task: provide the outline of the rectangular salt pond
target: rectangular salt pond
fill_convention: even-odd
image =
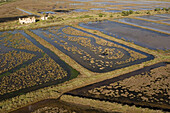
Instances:
[[[128,23],[129,24],[136,25],[144,27],[155,30],[161,31],[166,33],[170,33],[170,26],[169,25],[165,25],[152,22],[150,22],[142,20],[135,19],[129,18],[124,18],[122,19],[117,19],[121,22]]]
[[[150,20],[154,20],[155,21],[159,20],[170,19],[166,17],[161,17],[149,15],[147,15],[138,17],[139,18],[141,18]]]
[[[102,22],[96,22],[82,23],[78,24],[82,27],[89,29],[98,30],[106,34],[120,39],[122,38],[126,40],[133,41],[135,44],[152,49],[170,49],[170,43],[169,45],[170,39],[170,35],[164,34],[149,30],[124,24],[112,21],[104,21]]]

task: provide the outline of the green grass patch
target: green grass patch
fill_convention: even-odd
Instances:
[[[82,15],[84,16],[80,16],[80,18],[89,18],[94,16],[86,15]]]
[[[97,14],[100,16],[98,17],[106,17],[106,14],[101,13]]]
[[[134,11],[130,10],[128,11],[122,11],[121,15],[124,16],[129,16],[129,15],[134,13]]]
[[[79,72],[75,69],[73,69],[70,65],[69,67],[71,75],[69,79],[70,80],[75,78],[81,73]]]

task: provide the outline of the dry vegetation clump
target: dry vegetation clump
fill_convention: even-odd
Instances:
[[[78,36],[83,36],[90,37],[94,37],[94,36],[83,32],[70,27],[65,27],[67,28],[63,28],[62,31],[67,34]]]
[[[25,88],[27,88],[38,85],[49,82],[57,80],[62,79],[67,76],[67,72],[62,68],[56,62],[46,55],[44,55],[44,57],[30,64],[26,67],[19,70],[6,76],[1,77],[0,80],[0,93],[1,95],[15,91]]]
[[[67,112],[72,113],[77,113],[75,112],[70,112],[67,110],[63,108],[55,107],[45,107],[38,109],[30,113],[43,113],[41,112],[50,113],[69,113]]]
[[[170,66],[168,63],[168,65],[164,67],[164,66],[150,70],[149,72],[144,72],[138,75],[133,76],[129,78],[116,82],[112,83],[109,85],[103,86],[89,90],[88,89],[88,93],[94,95],[98,97],[105,98],[112,100],[114,100],[117,98],[121,100],[119,101],[127,100],[132,101],[145,102],[152,103],[160,105],[169,105],[170,95],[169,89],[170,85],[169,80],[170,82]]]
[[[34,54],[18,51],[16,51],[12,50],[14,51],[10,51],[7,53],[0,53],[0,73],[7,71],[17,66],[18,65],[19,65],[28,60],[33,58],[34,57],[36,56]]]

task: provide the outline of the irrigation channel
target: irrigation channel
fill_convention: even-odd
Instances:
[[[92,94],[87,91],[89,90],[103,86],[108,86],[109,84],[129,78],[133,76],[147,72],[148,72],[153,69],[155,69],[159,67],[166,66],[168,64],[170,64],[170,62],[161,62],[150,66],[148,66],[143,68],[126,74],[121,75],[117,77],[115,77],[111,79],[109,79],[96,83],[83,87],[70,91],[66,93],[63,94],[65,95],[69,95],[76,96],[84,98],[96,99],[99,100],[104,101],[117,102],[123,104],[134,105],[138,106],[151,108],[158,109],[162,109],[166,111],[170,109],[169,105],[166,105],[161,108],[159,103],[155,104],[157,103],[150,103],[134,99],[130,100],[131,99],[127,99],[123,97],[115,98],[117,97],[110,97],[108,98],[101,94],[102,95]],[[120,90],[119,88],[118,90]]]
[[[67,76],[62,79],[57,79],[59,80],[52,81],[45,83],[35,86],[29,87],[22,89],[20,89],[20,90],[9,93],[3,94],[5,95],[0,95],[0,100],[2,100],[10,98],[24,93],[39,89],[40,88],[46,87],[51,85],[55,85],[63,82],[66,81],[70,80],[70,78],[74,78],[74,77],[78,76],[79,71],[78,73],[76,70],[75,70],[70,66],[63,61],[54,53],[50,50],[46,48],[38,42],[33,38],[31,37],[23,31],[15,31],[13,32],[18,32],[20,33],[33,43],[35,45],[39,48],[51,58],[58,64],[66,71],[67,71]],[[43,54],[39,52],[37,52],[25,50],[16,49],[12,48],[12,50],[22,51],[35,54],[36,56],[20,65],[19,65],[12,69],[6,72],[4,72],[0,74],[0,78],[1,80],[1,76],[5,75],[6,76],[5,74],[9,74],[15,72],[21,68],[28,66],[30,64],[43,56]],[[72,74],[76,71],[77,74],[75,75]],[[11,50],[11,48],[7,48],[10,50]],[[2,45],[0,46],[1,48],[2,46]]]
[[[100,110],[96,110],[92,108],[87,106],[77,105],[69,103],[63,102],[58,99],[47,99],[49,100],[44,100],[30,105],[19,109],[11,112],[9,113],[28,113],[36,111],[38,109],[44,108],[47,107],[54,109],[55,107],[65,110],[67,110],[67,113],[73,113],[71,112],[82,113],[105,113],[105,112]],[[57,112],[57,110],[55,110],[53,111]],[[41,112],[46,112],[44,111],[43,111]]]
[[[102,32],[103,33],[107,35],[112,36],[116,38],[134,42],[136,44],[147,48],[156,50],[157,49],[170,49],[170,43],[169,45],[170,39],[170,35],[149,30],[138,27],[133,26],[121,23],[120,23],[113,21],[103,21],[101,22],[96,22],[80,23],[79,26],[89,29],[97,30]]]
[[[31,31],[45,40],[56,47],[56,48],[60,50],[67,55],[84,67],[91,71],[99,73],[102,73],[111,71],[136,64],[138,64],[149,60],[154,59],[154,56],[133,48],[105,38],[88,32],[74,27],[69,26],[65,26],[63,27],[52,27],[40,29],[32,30]],[[142,58],[137,58],[136,60],[130,61],[127,59],[131,59],[132,57],[130,53],[131,51],[135,54],[140,54],[146,56]],[[101,45],[96,42],[96,40],[100,40],[102,39],[103,40],[113,44],[113,46]],[[78,35],[73,34],[65,33],[71,29],[77,32],[85,33],[85,36],[81,36],[81,34],[76,34]],[[107,49],[112,51],[110,52],[115,52],[111,55],[104,55],[103,51]],[[117,62],[124,62],[119,64]],[[116,54],[118,56],[115,58]],[[118,46],[114,46],[114,44],[116,45]],[[80,51],[80,53],[78,52],[76,51]],[[130,62],[126,62],[127,60]],[[74,49],[76,50],[71,50]]]

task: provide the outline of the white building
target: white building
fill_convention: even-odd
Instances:
[[[46,16],[42,16],[41,19],[42,20],[47,20],[49,16],[50,15],[44,15]]]
[[[36,22],[36,21],[35,17],[29,17],[27,18],[19,18],[19,23],[21,24],[25,24],[32,23]]]

